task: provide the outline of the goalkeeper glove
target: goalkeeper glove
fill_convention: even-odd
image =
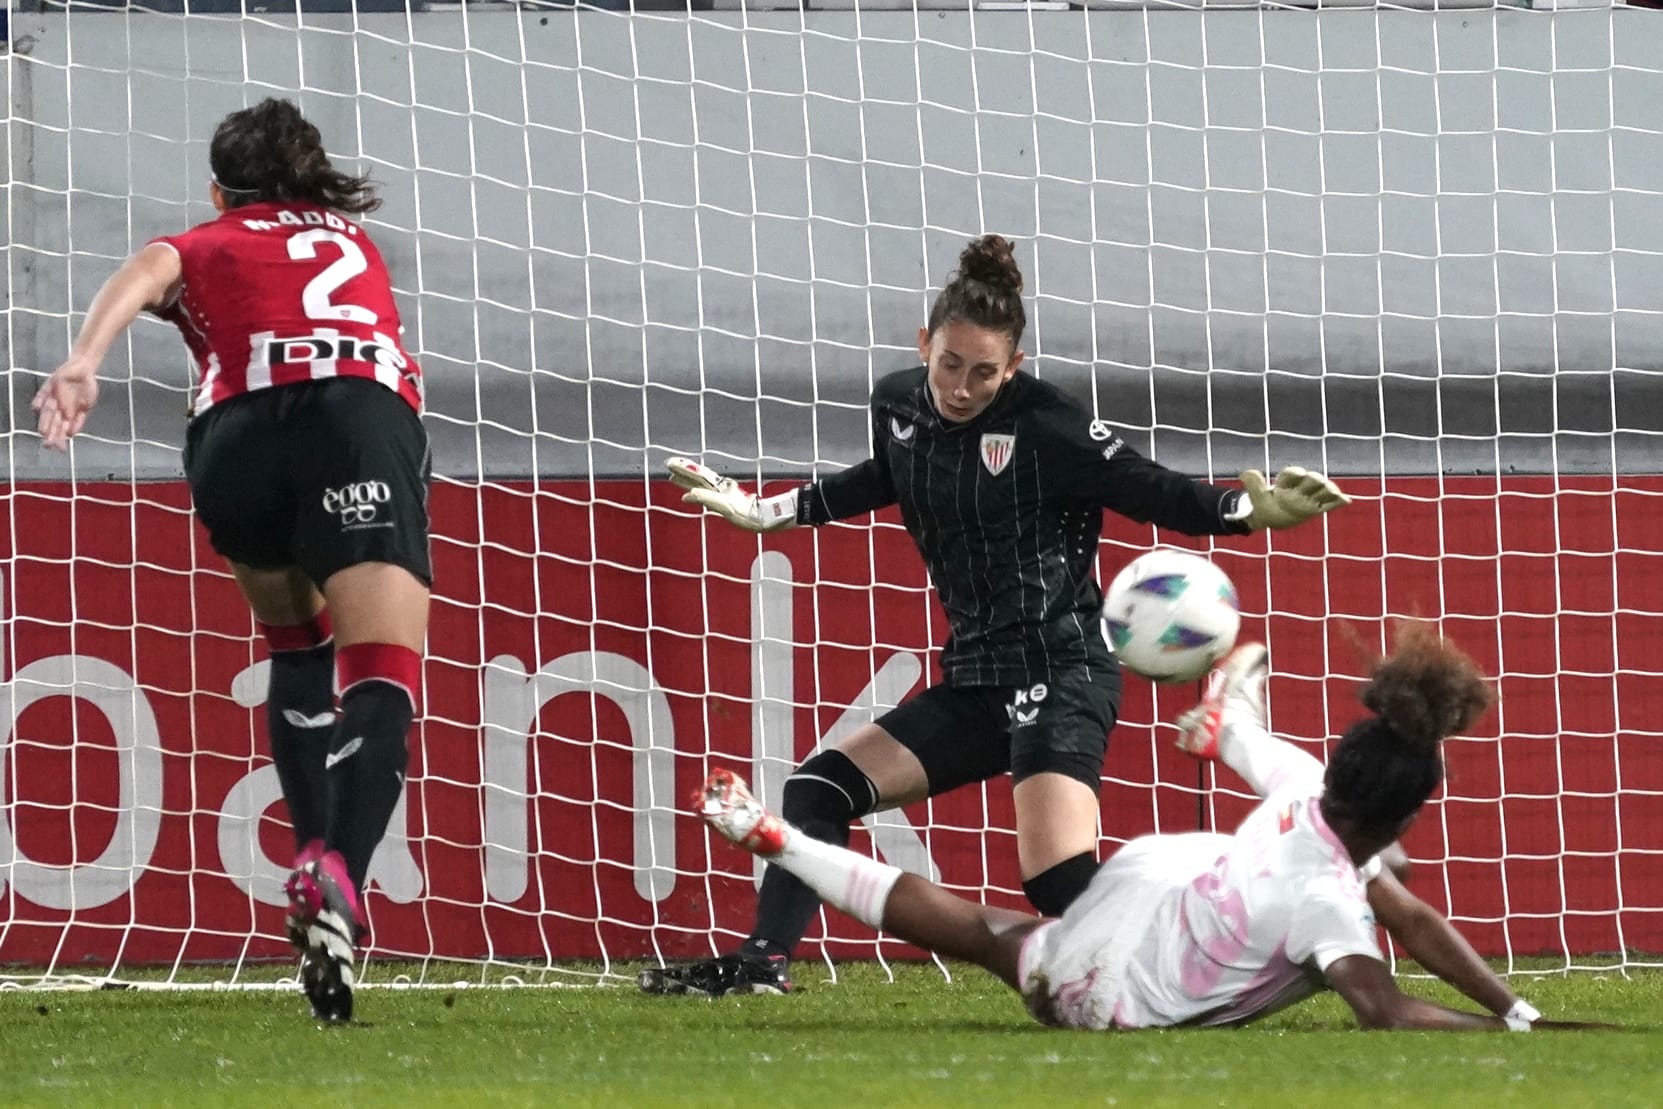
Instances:
[[[682,498],[683,502],[700,506],[718,514],[736,526],[754,532],[767,532],[795,526],[800,489],[768,499],[745,491],[733,479],[724,477],[695,461],[675,456],[666,462],[672,479],[678,487],[687,491]]]
[[[1280,471],[1273,485],[1268,485],[1263,473],[1254,468],[1239,474],[1250,508],[1234,517],[1243,520],[1254,530],[1287,528],[1350,502],[1350,498],[1325,476],[1290,465]]]

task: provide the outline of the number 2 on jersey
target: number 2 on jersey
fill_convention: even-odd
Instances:
[[[312,260],[318,257],[317,244],[328,241],[339,250],[341,256],[324,269],[305,286],[302,295],[302,307],[308,319],[335,320],[371,325],[377,322],[376,313],[359,305],[333,303],[330,298],[342,286],[353,278],[366,272],[367,262],[361,249],[346,234],[326,229],[312,229],[295,234],[287,240],[288,255],[295,260]]]

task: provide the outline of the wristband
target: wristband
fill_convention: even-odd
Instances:
[[[1518,998],[1502,1017],[1509,1031],[1526,1032],[1531,1030],[1532,1022],[1540,1018],[1540,1013],[1526,1001]]]
[[[793,525],[797,522],[800,489],[795,489],[789,492],[772,497],[759,499],[756,508],[758,522],[765,531]]]

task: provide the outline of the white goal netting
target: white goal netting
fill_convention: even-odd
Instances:
[[[206,141],[221,115],[268,94],[297,98],[341,164],[371,171],[387,202],[368,222],[389,261],[430,393],[438,594],[408,794],[372,871],[373,956],[418,979],[507,970],[555,978],[724,948],[748,927],[754,870],[677,811],[711,764],[740,765],[775,796],[793,763],[928,681],[944,627],[894,515],[759,540],[693,517],[659,477],[670,453],[764,481],[827,472],[865,457],[867,391],[877,375],[912,363],[915,329],[965,239],[993,230],[1016,238],[1032,294],[1031,362],[1172,467],[1228,479],[1243,465],[1325,467],[1357,497],[1353,507],[1294,535],[1204,544],[1241,587],[1247,634],[1268,637],[1276,729],[1316,746],[1353,717],[1355,662],[1339,622],[1377,643],[1389,615],[1434,616],[1498,677],[1503,700],[1478,736],[1450,745],[1448,788],[1408,838],[1416,889],[1513,968],[1655,961],[1663,946],[1663,754],[1660,749],[1663,510],[1663,13],[1636,10],[971,10],[965,7],[633,14],[582,7],[475,5],[407,12],[154,12],[80,4],[11,13],[3,189],[10,417],[0,495],[0,978],[19,984],[83,975],[188,980],[196,962],[235,982],[269,981],[282,957],[280,887],[289,845],[263,735],[264,656],[231,584],[191,522],[179,461],[189,363],[171,329],[143,321],[109,359],[104,401],[68,458],[41,452],[26,405],[103,279],[145,240],[208,218]],[[1227,824],[1245,809],[1240,782],[1204,776],[1169,750],[1170,720],[1193,693],[1130,681],[1102,783],[1104,852],[1135,834]],[[1021,906],[1008,783],[995,782],[870,821],[855,842],[977,897]],[[909,953],[837,918],[814,926],[806,951],[835,959]],[[1150,529],[1110,520],[1104,573],[1156,540]]]

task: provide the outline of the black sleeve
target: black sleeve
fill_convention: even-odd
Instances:
[[[1245,522],[1225,518],[1237,510],[1244,493],[1192,479],[1139,454],[1104,422],[1092,419],[1083,409],[1071,404],[1051,406],[1035,415],[1043,444],[1048,482],[1088,503],[1111,510],[1130,519],[1189,535],[1246,534],[1252,531]]]
[[[897,499],[887,461],[887,439],[889,432],[880,415],[878,404],[874,402],[872,409],[872,457],[845,470],[804,486],[799,496],[797,523],[817,526],[831,521],[868,513],[895,503]]]

